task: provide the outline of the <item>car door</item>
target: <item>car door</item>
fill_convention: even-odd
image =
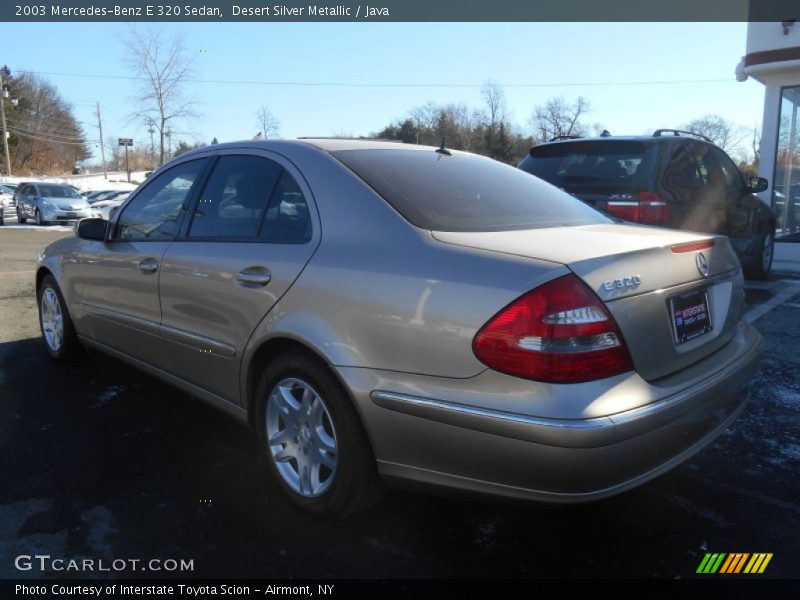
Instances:
[[[87,242],[82,251],[74,254],[65,268],[66,279],[70,282],[70,292],[81,318],[85,317],[94,340],[112,349],[156,367],[164,368],[166,363],[159,337],[161,314],[158,291],[162,256],[178,232],[191,197],[209,163],[210,158],[199,158],[182,162],[164,171],[138,191],[121,211],[105,241]]]
[[[239,372],[243,350],[256,326],[293,283],[316,248],[319,238],[319,228],[310,192],[299,172],[282,157],[266,152],[243,153],[232,150],[221,153],[184,226],[182,234],[166,251],[162,263],[160,292],[162,312],[161,334],[172,373],[218,396],[239,403]]]
[[[23,186],[18,203],[21,207],[21,213],[23,217],[33,217],[33,212],[31,206],[35,197],[35,192],[33,184],[27,184]]]

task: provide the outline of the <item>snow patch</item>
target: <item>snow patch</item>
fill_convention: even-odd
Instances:
[[[101,407],[105,405],[110,401],[117,396],[124,390],[124,386],[120,385],[115,386],[111,386],[107,388],[100,394],[96,396],[91,396],[95,400],[95,404],[91,407],[94,408]]]

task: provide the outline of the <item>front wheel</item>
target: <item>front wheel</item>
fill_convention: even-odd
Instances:
[[[47,275],[40,285],[38,292],[39,320],[43,341],[48,352],[53,359],[59,362],[66,362],[80,357],[82,353],[82,348],[77,336],[63,297],[55,280],[51,275]]]
[[[41,218],[41,214],[38,208],[35,211],[35,221],[37,225],[46,225],[46,224]]]
[[[19,205],[18,205],[16,210],[17,214],[18,223],[23,224],[27,223],[27,219],[23,214],[23,213],[20,209]]]
[[[771,271],[774,255],[774,234],[767,231],[761,239],[759,245],[759,254],[756,258],[754,263],[747,274],[752,279],[763,280],[767,279]]]
[[[273,360],[262,375],[257,390],[257,432],[271,470],[287,495],[300,507],[318,516],[341,518],[368,508],[383,495],[384,486],[379,477],[371,446],[357,413],[346,391],[324,363],[308,352],[294,351]]]

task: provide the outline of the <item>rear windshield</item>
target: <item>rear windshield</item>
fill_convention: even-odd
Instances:
[[[62,198],[80,198],[80,196],[76,190],[68,186],[52,184],[36,184],[39,195],[43,197]]]
[[[370,186],[405,218],[418,227],[430,230],[468,232],[517,230],[606,223],[611,221],[578,200],[517,169],[490,159],[469,154],[454,153],[447,155],[432,151],[395,149],[389,150],[349,150],[332,153]]]
[[[534,147],[518,167],[558,187],[569,189],[584,187],[600,188],[647,187],[648,174],[656,150],[655,146],[651,144],[652,151],[647,151],[647,146],[639,142],[629,141],[589,141],[547,144]]]

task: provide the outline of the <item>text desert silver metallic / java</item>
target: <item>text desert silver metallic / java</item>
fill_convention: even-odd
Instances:
[[[249,424],[258,434],[267,464],[289,498],[313,513],[344,515],[364,508],[379,498],[385,484],[424,484],[484,494],[557,502],[577,502],[608,496],[636,486],[679,464],[718,436],[742,411],[759,356],[762,337],[742,319],[743,281],[739,262],[726,237],[617,223],[536,177],[486,158],[446,149],[380,142],[321,140],[233,142],[186,153],[155,172],[107,221],[86,218],[75,227],[78,235],[55,242],[42,251],[35,280],[45,348],[55,360],[75,360],[86,346],[105,351],[195,395]]]

